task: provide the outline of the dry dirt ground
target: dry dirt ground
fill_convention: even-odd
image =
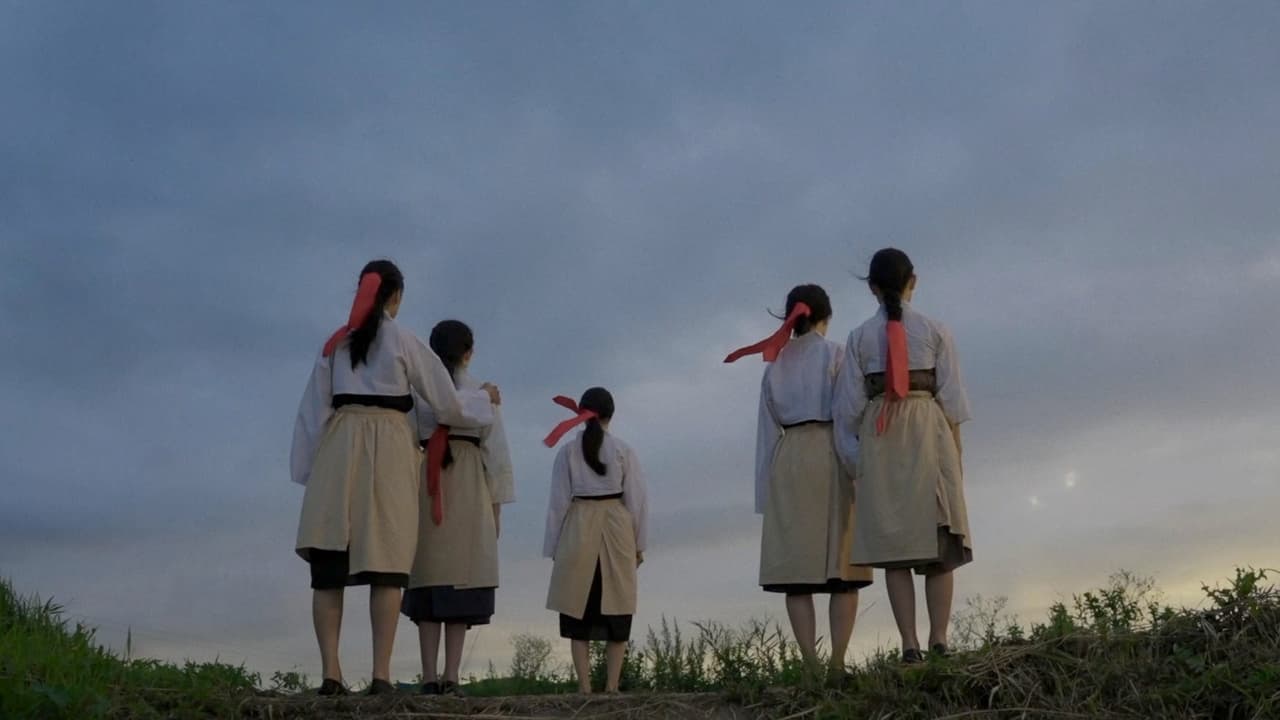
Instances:
[[[801,718],[809,715],[795,693],[765,692],[763,697],[748,704],[735,703],[717,693],[675,694],[632,694],[617,696],[548,695],[495,698],[453,698],[416,696],[409,694],[386,697],[351,696],[342,698],[299,697],[257,698],[244,703],[242,716],[256,720],[390,720],[467,718],[471,720],[526,720],[564,718],[625,720],[630,718],[738,720]]]

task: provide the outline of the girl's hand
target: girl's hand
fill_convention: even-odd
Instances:
[[[644,561],[644,556],[643,552],[636,552],[636,560],[637,568],[641,566]]]
[[[495,525],[496,534],[500,539],[501,533],[501,505],[496,503],[491,506],[492,507]]]
[[[489,396],[491,403],[495,405],[501,405],[501,397],[499,389],[497,386],[490,383],[484,383],[481,387],[482,390],[486,391]]]

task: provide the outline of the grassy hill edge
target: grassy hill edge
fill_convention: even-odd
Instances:
[[[903,668],[892,653],[880,654],[853,669],[846,688],[835,692],[810,679],[785,633],[775,625],[756,622],[736,629],[717,623],[692,624],[692,633],[665,619],[634,647],[623,684],[633,692],[610,706],[569,702],[566,672],[550,667],[550,642],[518,635],[512,672],[502,677],[495,672],[466,686],[473,699],[441,701],[409,695],[387,699],[321,700],[303,689],[305,678],[277,673],[266,690],[261,677],[242,668],[218,663],[173,664],[152,660],[126,659],[98,645],[91,628],[67,622],[55,603],[18,595],[9,582],[0,580],[0,718],[121,718],[367,718],[403,716],[410,712],[518,717],[570,715],[624,717],[968,718],[989,717],[1100,718],[1280,718],[1280,592],[1264,570],[1238,569],[1229,583],[1204,587],[1205,601],[1200,608],[1175,608],[1162,604],[1150,581],[1120,572],[1105,586],[1052,606],[1045,621],[1026,626],[1005,614],[1002,601],[975,600],[959,616],[954,636],[962,652],[917,668]],[[522,702],[498,696],[527,696]]]

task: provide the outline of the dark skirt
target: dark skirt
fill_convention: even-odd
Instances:
[[[403,596],[401,612],[416,624],[428,623],[465,624],[469,627],[489,624],[495,610],[496,595],[495,588],[471,588],[459,589],[449,586],[429,586],[409,589]]]
[[[579,619],[562,614],[559,617],[561,637],[573,640],[594,641],[626,642],[630,639],[632,615],[605,615],[601,613],[601,606],[603,591],[601,567],[598,561],[583,618]]]
[[[846,580],[838,578],[833,578],[824,583],[796,583],[763,585],[762,589],[767,592],[776,593],[782,593],[793,596],[798,595],[827,594],[843,594],[857,591],[872,584],[870,581],[858,580]]]
[[[312,589],[323,590],[342,589],[349,586],[367,585],[403,588],[408,586],[410,576],[406,573],[362,572],[354,574],[349,574],[349,553],[345,551],[322,550],[310,548],[307,555],[310,568]]]

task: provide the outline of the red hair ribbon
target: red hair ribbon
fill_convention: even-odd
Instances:
[[[553,447],[565,434],[578,425],[598,416],[595,411],[581,409],[575,401],[565,396],[557,396],[553,398],[553,402],[575,413],[575,417],[561,422],[545,437],[544,444],[548,447]]]
[[[900,320],[890,320],[886,327],[887,336],[885,384],[884,398],[879,416],[877,418],[877,435],[881,435],[887,430],[890,423],[891,406],[897,401],[907,397],[910,388],[907,341],[904,325]]]
[[[426,470],[426,479],[427,491],[431,501],[431,510],[433,523],[438,526],[442,524],[444,517],[444,501],[441,480],[444,458],[448,448],[450,428],[442,424],[438,424],[428,440],[427,447]]]
[[[336,331],[323,346],[323,356],[327,357],[332,355],[340,341],[353,331],[361,326],[375,306],[377,294],[382,281],[381,275],[375,272],[365,273],[361,278],[358,289],[349,316],[347,323]]]
[[[755,344],[738,349],[725,358],[724,363],[731,363],[745,356],[757,353],[761,353],[765,362],[773,362],[789,340],[792,330],[800,317],[807,317],[811,315],[811,308],[803,302],[797,302],[793,309],[779,329],[769,337]]]

